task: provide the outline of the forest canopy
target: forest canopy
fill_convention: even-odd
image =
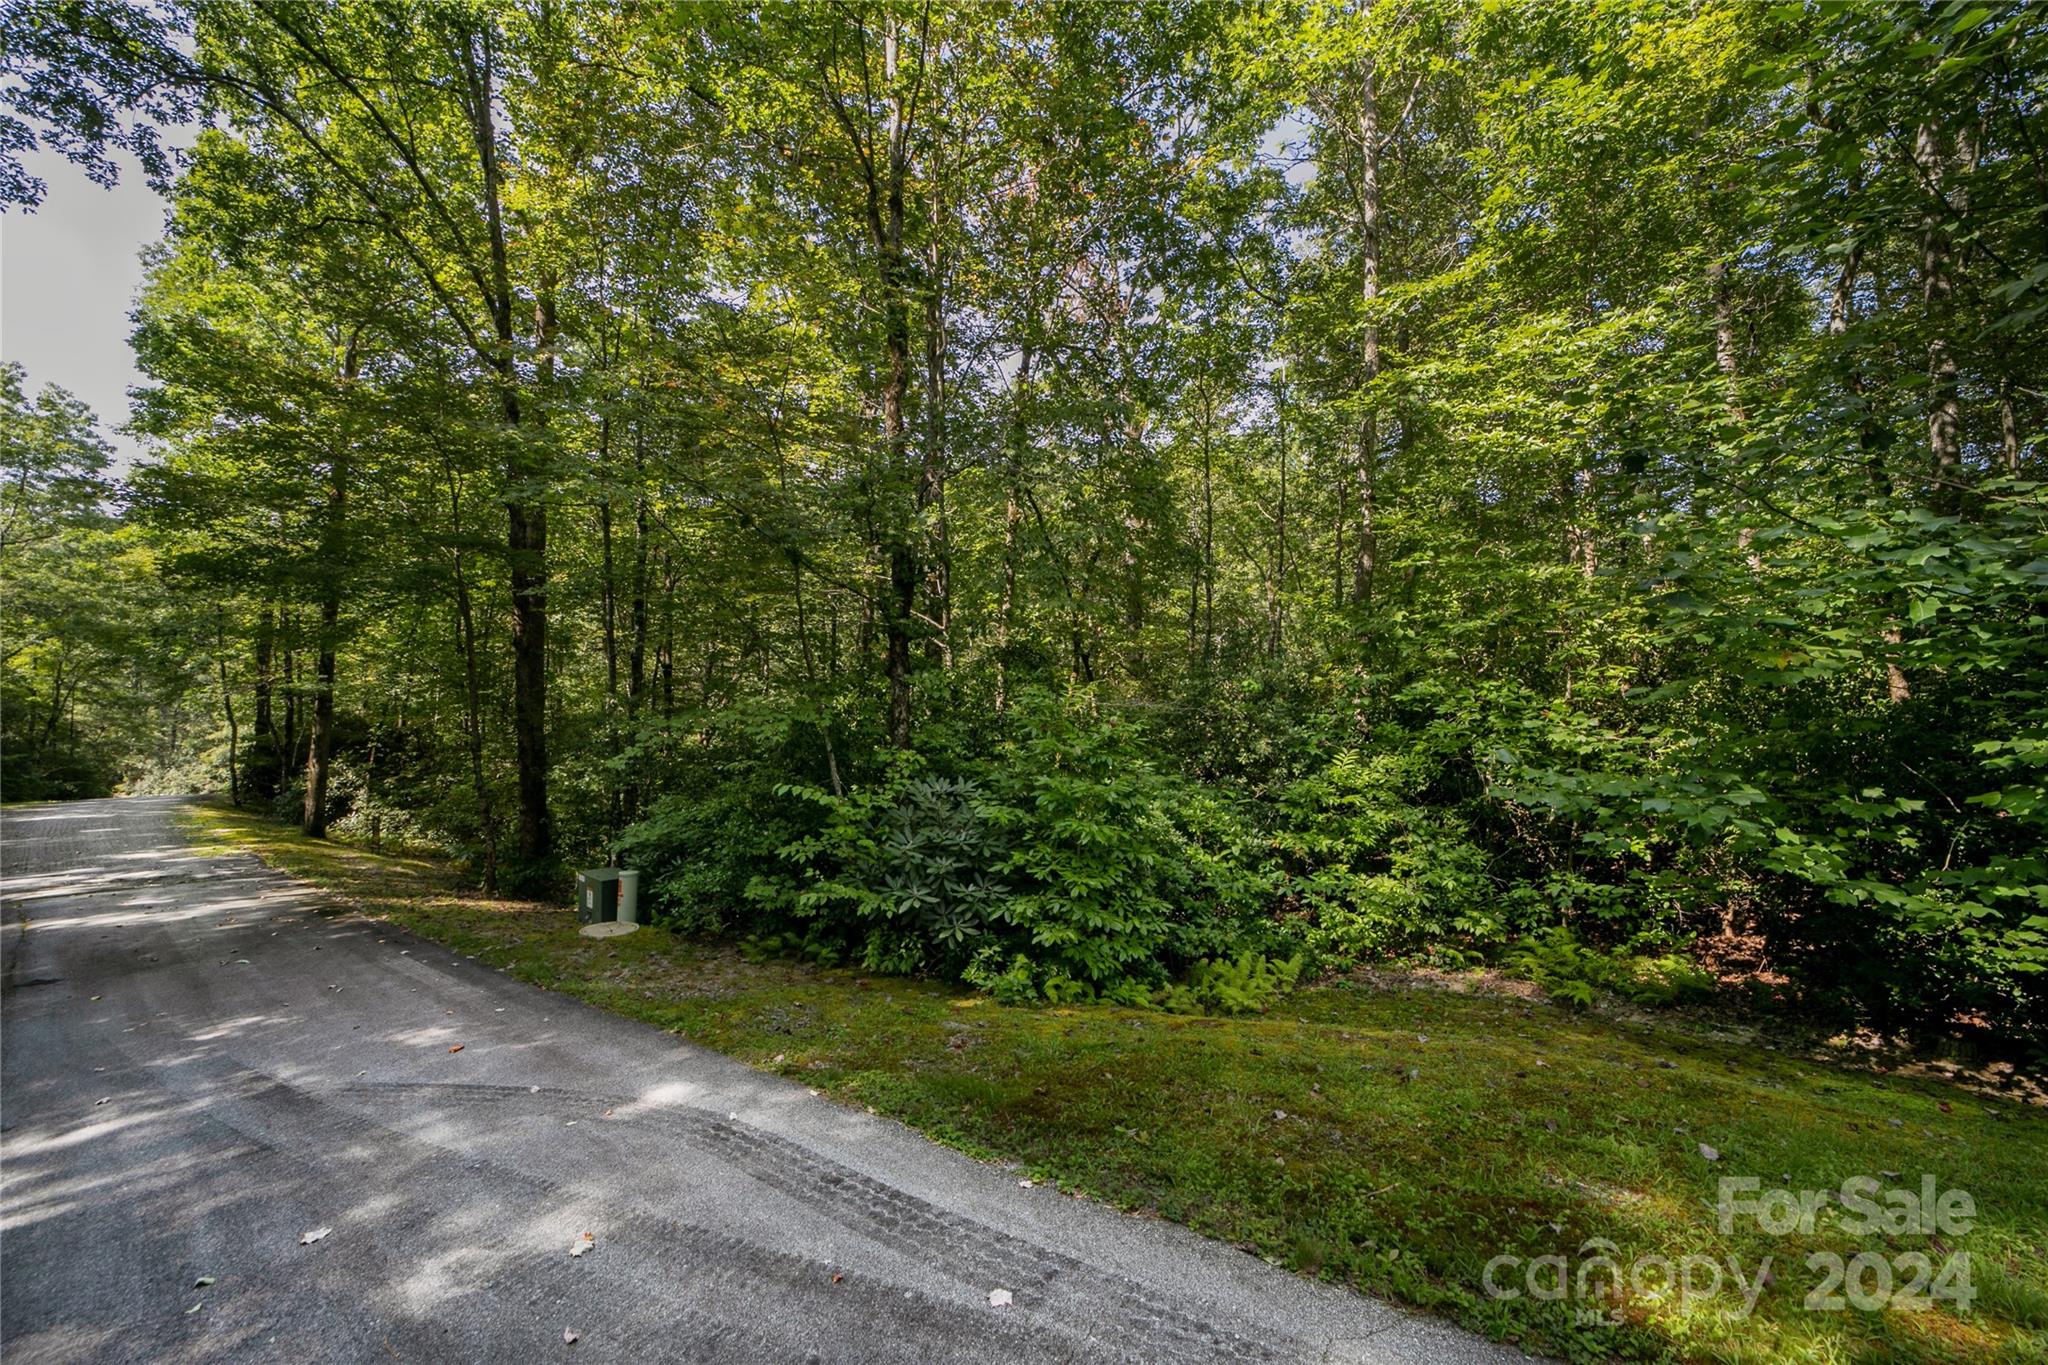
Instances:
[[[665,921],[823,960],[961,978],[1008,998],[1180,1004],[1301,970],[1393,958],[1520,963],[1566,993],[1598,986],[1661,999],[1719,977],[1761,1001],[1884,1029],[2048,1035],[2048,118],[2048,12],[2023,4],[1307,2],[836,4],[14,0],[0,25],[0,199],[30,210],[42,189],[13,154],[54,148],[104,180],[133,155],[171,205],[133,320],[145,461],[116,480],[90,412],[4,371],[5,797],[215,786],[321,831],[443,848],[489,886],[550,895],[568,867],[616,858],[641,869]]]

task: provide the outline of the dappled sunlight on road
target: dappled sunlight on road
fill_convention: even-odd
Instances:
[[[251,1015],[217,1024],[189,1035],[193,1042],[213,1042],[231,1038],[259,1027],[296,1025],[301,1020],[291,1016],[265,1015]],[[157,1059],[152,1065],[174,1065],[183,1059]]]

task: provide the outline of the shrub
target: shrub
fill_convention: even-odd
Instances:
[[[1146,761],[1129,727],[1095,716],[1088,698],[1061,699],[1041,694],[1019,698],[1010,739],[987,759],[946,775],[921,755],[889,757],[879,778],[838,795],[812,785],[784,785],[777,793],[808,808],[804,831],[778,848],[778,866],[753,876],[744,894],[759,916],[843,944],[848,958],[872,970],[954,975],[1007,1000],[1086,999],[1130,983],[1132,998],[1147,997],[1178,966],[1237,952],[1252,938],[1274,881],[1256,866],[1257,838],[1237,808],[1209,793],[1184,793]]]
[[[659,921],[686,933],[736,928],[751,932],[774,932],[790,925],[780,849],[817,831],[824,815],[790,783],[791,774],[805,774],[819,749],[815,727],[803,718],[738,709],[676,721],[636,746],[636,760],[650,767],[651,750],[665,750],[663,794],[617,842],[623,862],[643,872],[642,892]]]
[[[1001,877],[1009,852],[987,810],[984,795],[976,782],[920,773],[907,761],[888,779],[865,790],[836,796],[812,787],[780,788],[820,809],[824,818],[818,831],[782,846],[779,857],[799,871],[799,880],[762,876],[750,890],[756,903],[783,905],[815,933],[838,934],[867,969],[896,973],[934,972],[957,976],[988,945],[1009,891]]]
[[[1171,943],[1174,907],[1169,895],[1193,889],[1177,832],[1167,815],[1167,786],[1115,725],[1089,724],[1069,708],[1039,700],[1026,715],[1026,731],[985,768],[993,791],[987,814],[1010,848],[1001,870],[1013,891],[1002,904],[1001,918],[1052,980],[1063,977],[1097,986],[1129,975],[1156,976]]]
[[[1509,971],[1537,983],[1554,999],[1577,1006],[1589,1006],[1602,991],[1640,1004],[1669,1005],[1710,992],[1713,979],[1686,956],[1668,951],[1661,953],[1604,952],[1583,943],[1567,929],[1560,927],[1518,941],[1503,961]]]
[[[1454,936],[1496,945],[1504,936],[1504,924],[1490,910],[1495,898],[1485,855],[1454,812],[1422,803],[1441,769],[1441,759],[1428,747],[1392,742],[1369,756],[1356,749],[1343,750],[1321,770],[1290,785],[1281,796],[1282,830],[1274,839],[1295,872],[1294,891],[1313,921],[1306,940],[1317,953],[1342,961],[1401,951]]]

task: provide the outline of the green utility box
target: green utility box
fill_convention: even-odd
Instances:
[[[611,867],[579,871],[577,875],[577,906],[579,922],[585,924],[612,922],[618,920],[620,871]]]

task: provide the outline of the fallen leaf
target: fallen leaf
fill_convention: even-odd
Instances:
[[[842,1283],[844,1279],[843,1273],[838,1272],[834,1272],[830,1280],[834,1284]]]
[[[198,1312],[203,1305],[203,1301],[195,1303],[185,1311],[186,1316]]]
[[[569,1254],[574,1258],[580,1257],[593,1249],[595,1244],[594,1234],[586,1231],[573,1241]]]
[[[1945,1114],[1953,1112],[1952,1107],[1947,1101],[1939,1102],[1938,1107],[1940,1111]]]
[[[580,1334],[572,1329],[564,1327],[562,1335],[562,1339],[565,1344],[573,1344],[580,1339]]]
[[[1002,1288],[990,1290],[987,1297],[989,1306],[997,1308],[1012,1306],[1013,1296],[1010,1290]]]
[[[95,1107],[102,1106],[110,1102],[112,1097],[107,1097],[99,1099],[95,1103]]]
[[[199,1277],[194,1284],[195,1289],[207,1287],[216,1283],[216,1278],[209,1275]]]
[[[464,1043],[451,1046],[448,1050],[449,1054],[458,1053],[464,1049]]]
[[[300,1245],[309,1245],[322,1240],[329,1236],[331,1232],[331,1227],[323,1226],[302,1234]]]
[[[1709,1162],[1716,1162],[1720,1160],[1721,1152],[1707,1144],[1701,1142],[1698,1146],[1698,1152],[1703,1159]]]

